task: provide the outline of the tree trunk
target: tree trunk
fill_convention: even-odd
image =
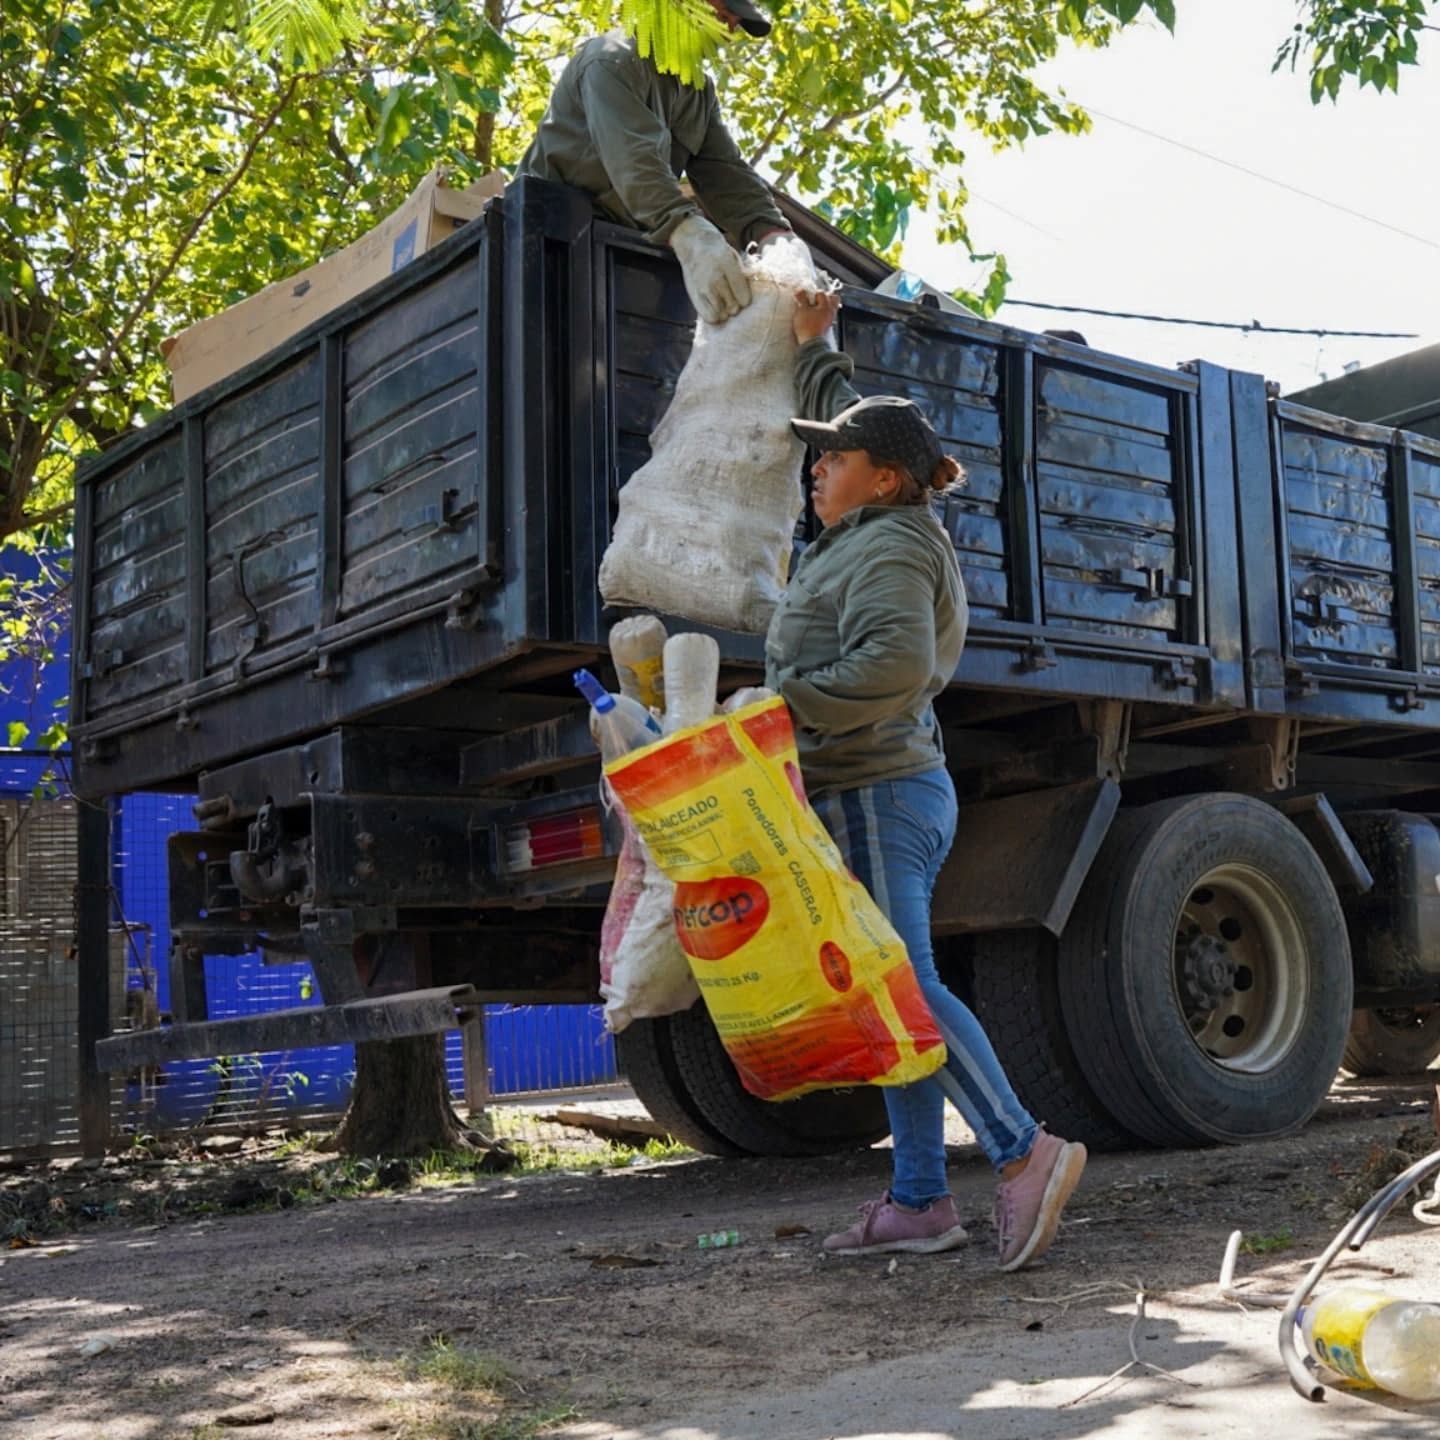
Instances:
[[[356,1073],[350,1105],[331,1143],[342,1153],[354,1156],[420,1157],[438,1150],[483,1148],[497,1170],[514,1163],[514,1153],[463,1125],[450,1106],[442,1040],[439,1036],[423,1035],[389,1041],[361,1043],[356,1046]]]
[[[488,171],[494,168],[494,137],[497,117],[495,112],[481,112],[476,118],[473,148],[473,154],[482,168]],[[486,19],[497,35],[502,33],[504,26],[503,0],[486,0],[485,7]]]

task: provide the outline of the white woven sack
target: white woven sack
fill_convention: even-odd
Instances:
[[[674,928],[674,884],[654,861],[624,809],[616,801],[624,838],[601,931],[599,992],[604,1002],[604,1025],[610,1033],[619,1033],[635,1019],[660,1017],[688,1009],[701,994]],[[607,786],[603,788],[607,804],[614,801]]]
[[[789,428],[795,407],[793,316],[796,290],[818,288],[815,267],[803,243],[787,236],[744,262],[754,298],[746,309],[715,327],[698,321],[692,353],[677,382],[673,400],[651,437],[652,456],[621,489],[617,525],[599,571],[599,587],[606,604],[647,608],[726,630],[764,633],[786,582],[794,529],[803,501],[800,472],[804,446]]]

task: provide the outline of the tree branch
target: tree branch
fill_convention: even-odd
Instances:
[[[773,147],[780,131],[789,118],[789,111],[787,106],[782,106],[760,145],[748,158],[748,162],[753,169],[762,161]]]
[[[16,528],[30,528],[66,518],[73,512],[73,501],[67,501],[38,512],[22,513],[20,517],[20,525]]]
[[[360,182],[360,175],[335,131],[333,121],[326,132],[326,143],[328,148],[340,163],[345,173],[348,185],[352,187]]]
[[[177,242],[168,258],[116,332],[84,375],[73,386],[71,395],[79,395],[92,382],[102,374],[116,350],[153,302],[161,287],[175,271],[192,242],[224,199],[231,193],[248,171],[264,138],[288,107],[301,80],[311,78],[302,72],[292,77],[274,107],[252,136],[234,172],[209,200]],[[46,444],[71,407],[67,405],[60,408],[47,423],[42,436]]]
[[[807,134],[814,137],[833,135],[842,124],[871,112],[882,105],[904,85],[908,77],[903,71],[894,81],[866,104],[847,111],[837,112],[820,125],[808,129]],[[798,158],[778,172],[773,183],[783,190],[789,183],[798,168]],[[800,153],[805,154],[815,147],[808,141]]]

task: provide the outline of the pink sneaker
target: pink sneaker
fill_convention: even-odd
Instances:
[[[1064,1206],[1078,1184],[1087,1160],[1086,1146],[1051,1135],[1043,1129],[1038,1130],[1025,1169],[1013,1180],[999,1184],[994,1205],[994,1221],[998,1236],[1000,1267],[1003,1272],[1015,1271],[1043,1254],[1053,1242]]]
[[[828,1236],[823,1243],[824,1251],[834,1254],[871,1254],[891,1252],[932,1253],[953,1249],[965,1243],[969,1236],[959,1221],[952,1196],[945,1195],[920,1211],[909,1211],[894,1205],[888,1193],[882,1199],[867,1202],[859,1207],[861,1219],[844,1231]]]

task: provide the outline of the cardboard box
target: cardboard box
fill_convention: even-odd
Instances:
[[[502,192],[507,179],[495,171],[461,190],[446,186],[442,169],[432,170],[399,208],[347,248],[162,342],[161,350],[172,373],[173,398],[176,404],[252,362],[453,234],[463,223],[479,218],[487,202]]]

